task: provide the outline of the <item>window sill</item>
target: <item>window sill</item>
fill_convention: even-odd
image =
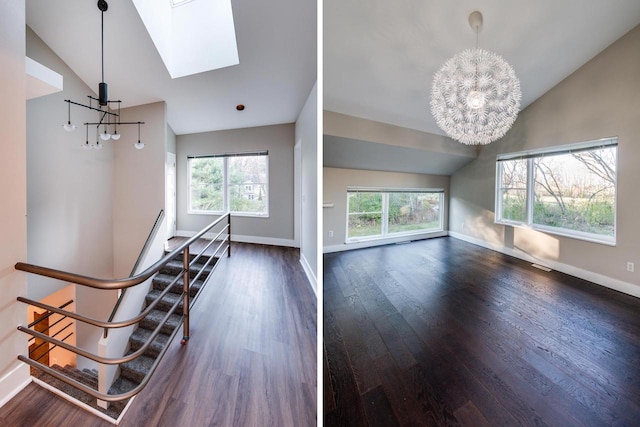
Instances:
[[[256,218],[269,219],[269,214],[261,214],[243,213],[239,213],[231,212],[231,217],[243,217]],[[218,212],[210,211],[212,212],[196,211],[188,211],[187,214],[191,215],[214,216],[220,216],[224,214],[224,212]]]
[[[409,232],[404,232],[390,233],[383,235],[368,236],[364,237],[356,238],[346,238],[345,244],[359,243],[386,240],[388,239],[391,240],[398,238],[433,234],[436,233],[440,233],[445,230],[441,228],[436,229],[422,230],[417,230]]]
[[[514,227],[522,229],[531,230],[543,233],[579,240],[591,243],[601,244],[607,246],[616,247],[616,238],[599,238],[598,236],[585,233],[574,233],[555,228],[535,225],[529,225],[522,223],[506,221],[494,220],[495,224]]]

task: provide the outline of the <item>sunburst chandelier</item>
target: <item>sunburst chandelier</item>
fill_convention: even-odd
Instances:
[[[475,11],[469,17],[469,24],[476,32],[476,47],[462,52],[447,60],[434,77],[431,92],[431,111],[439,127],[451,138],[467,145],[486,145],[504,136],[516,120],[520,108],[521,92],[519,81],[513,69],[500,55],[478,48],[478,34],[482,26],[483,19],[481,12]]]

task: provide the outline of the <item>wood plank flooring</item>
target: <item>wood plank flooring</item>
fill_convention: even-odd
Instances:
[[[148,386],[137,396],[120,426],[316,426],[316,299],[299,264],[299,253],[296,249],[234,243],[231,256],[219,266],[191,312],[191,339],[186,346],[181,346],[177,336]],[[105,426],[109,424],[74,407],[35,385],[31,385],[0,410],[0,426],[45,426]]]
[[[324,391],[324,426],[583,426],[640,425],[640,300],[561,273],[541,271],[522,261],[451,238],[440,238],[400,245],[393,245],[324,255]]]

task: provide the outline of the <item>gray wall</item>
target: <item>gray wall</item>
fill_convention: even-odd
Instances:
[[[0,105],[0,144],[2,151],[0,158],[0,231],[4,244],[0,246],[0,328],[0,404],[29,379],[29,368],[17,360],[17,354],[27,354],[27,337],[16,330],[16,325],[26,323],[26,307],[16,301],[17,297],[26,294],[26,275],[13,269],[16,262],[25,261],[27,257],[26,198],[26,131],[25,108],[25,2],[0,2],[0,91],[2,98]]]
[[[64,132],[60,126],[68,120],[65,99],[83,102],[88,94],[96,95],[31,30],[27,28],[27,53],[35,60],[63,75],[64,91],[27,101],[28,262],[101,278],[127,277],[135,260],[160,209],[164,208],[164,161],[167,143],[166,108],[164,102],[122,109],[122,121],[145,121],[141,131],[145,149],[137,150],[132,146],[137,140],[137,126],[123,126],[119,128],[121,140],[104,142],[102,150],[87,150],[80,147],[86,140],[85,128],[81,125],[72,133]],[[76,290],[76,306],[79,313],[98,318],[106,318],[114,306],[117,295],[116,291],[101,291],[79,286]],[[34,275],[29,275],[29,296],[38,300],[66,285]],[[100,330],[79,322],[77,329],[77,345],[90,351],[95,351]],[[96,120],[96,114],[80,107],[71,107],[71,120],[75,124]],[[96,142],[95,129],[89,133],[89,142]],[[89,362],[79,358],[78,366],[89,367]]]
[[[67,122],[67,106],[65,98],[84,103],[88,94],[96,95],[78,77],[34,32],[27,28],[27,55],[63,76],[64,91],[27,101],[28,261],[35,264],[97,277],[113,277],[112,210],[112,169],[113,145],[105,142],[102,150],[88,150],[81,147],[86,141],[84,122],[96,120],[98,114],[74,105],[71,109],[72,123],[77,125],[77,129],[70,133],[64,131],[61,125]],[[53,284],[51,280],[39,276],[29,275],[29,297],[38,300],[68,285],[64,283]],[[95,144],[96,136],[94,127],[89,133],[89,141]]]
[[[122,121],[145,121],[141,128],[141,140],[146,146],[141,150],[134,149],[133,145],[137,140],[137,126],[130,125],[119,128],[121,139],[114,146],[114,187],[113,200],[114,216],[113,237],[114,259],[114,273],[116,277],[128,277],[160,210],[165,208],[165,161],[167,141],[166,106],[163,102],[122,109]]]
[[[176,154],[176,135],[172,128],[167,124],[167,131],[166,129],[167,137],[167,152]]]
[[[71,121],[79,127],[72,133],[65,132],[60,125],[67,122],[67,105],[64,98],[83,103],[88,94],[95,95],[60,58],[29,29],[27,29],[27,55],[63,76],[64,91],[27,101],[27,211],[28,261],[34,264],[96,277],[113,278],[114,249],[113,244],[113,143],[107,142],[102,150],[88,150],[81,147],[86,141],[85,127],[80,124],[89,121],[96,121],[97,114],[80,107],[71,107]],[[103,291],[76,286],[76,312],[96,318],[106,318],[114,305],[117,297],[116,291]],[[36,275],[28,275],[28,294],[30,298],[38,300],[68,285]],[[76,344],[92,352],[97,350],[93,327],[78,322],[76,329]],[[85,367],[91,366],[86,359],[78,358],[78,366]],[[96,136],[94,127],[89,133],[89,141],[95,143]]]
[[[347,198],[347,187],[352,186],[375,187],[424,188],[443,188],[445,192],[444,223],[444,230],[447,230],[447,202],[449,191],[449,177],[445,176],[407,173],[347,169],[331,168],[325,167],[323,171],[323,202],[327,204],[333,204],[333,207],[323,207],[323,246],[325,252],[339,250],[350,247],[360,247],[364,245],[354,244],[345,245],[346,233]],[[416,239],[416,235],[407,237],[393,238],[387,241],[403,241]],[[384,241],[369,242],[369,246],[378,244]],[[331,229],[334,233],[333,237],[328,237]]]
[[[639,296],[640,268],[634,273],[626,272],[626,262],[631,261],[640,267],[640,225],[637,220],[640,204],[637,187],[640,180],[640,169],[637,164],[640,157],[640,119],[640,26],[631,31],[532,104],[521,113],[514,126],[505,137],[483,148],[478,158],[451,177],[450,229],[454,234],[509,253],[540,260],[557,268]],[[498,154],[591,140],[611,136],[619,136],[617,231],[617,245],[613,247],[552,235],[530,230],[494,224],[495,180],[495,161]]]
[[[177,135],[177,228],[179,234],[198,232],[218,217],[214,215],[192,214],[187,213],[188,201],[187,157],[193,155],[202,155],[222,153],[269,150],[269,217],[233,217],[232,234],[245,240],[261,243],[270,243],[294,246],[294,213],[293,209],[294,165],[293,153],[294,141],[294,124],[278,125],[181,135]]]
[[[302,141],[301,185],[302,189],[301,212],[301,235],[300,248],[302,261],[310,267],[312,275],[317,279],[318,265],[319,260],[317,249],[317,209],[318,184],[317,169],[318,156],[317,135],[317,85],[314,86],[299,116],[295,126],[295,141]],[[314,283],[313,287],[317,289],[317,283]]]

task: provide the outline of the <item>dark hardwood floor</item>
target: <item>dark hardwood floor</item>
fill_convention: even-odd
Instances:
[[[137,396],[120,425],[125,426],[316,426],[316,299],[300,266],[298,249],[233,243],[232,256],[221,264],[191,311],[191,339],[186,346],[179,345],[181,335],[177,336],[148,386]],[[33,383],[0,410],[0,426],[107,426],[112,425],[71,405]]]
[[[324,426],[529,426],[640,426],[640,300],[561,273],[541,271],[522,261],[451,238],[440,238],[400,245],[393,245],[324,255],[324,336],[325,358],[324,391]]]

